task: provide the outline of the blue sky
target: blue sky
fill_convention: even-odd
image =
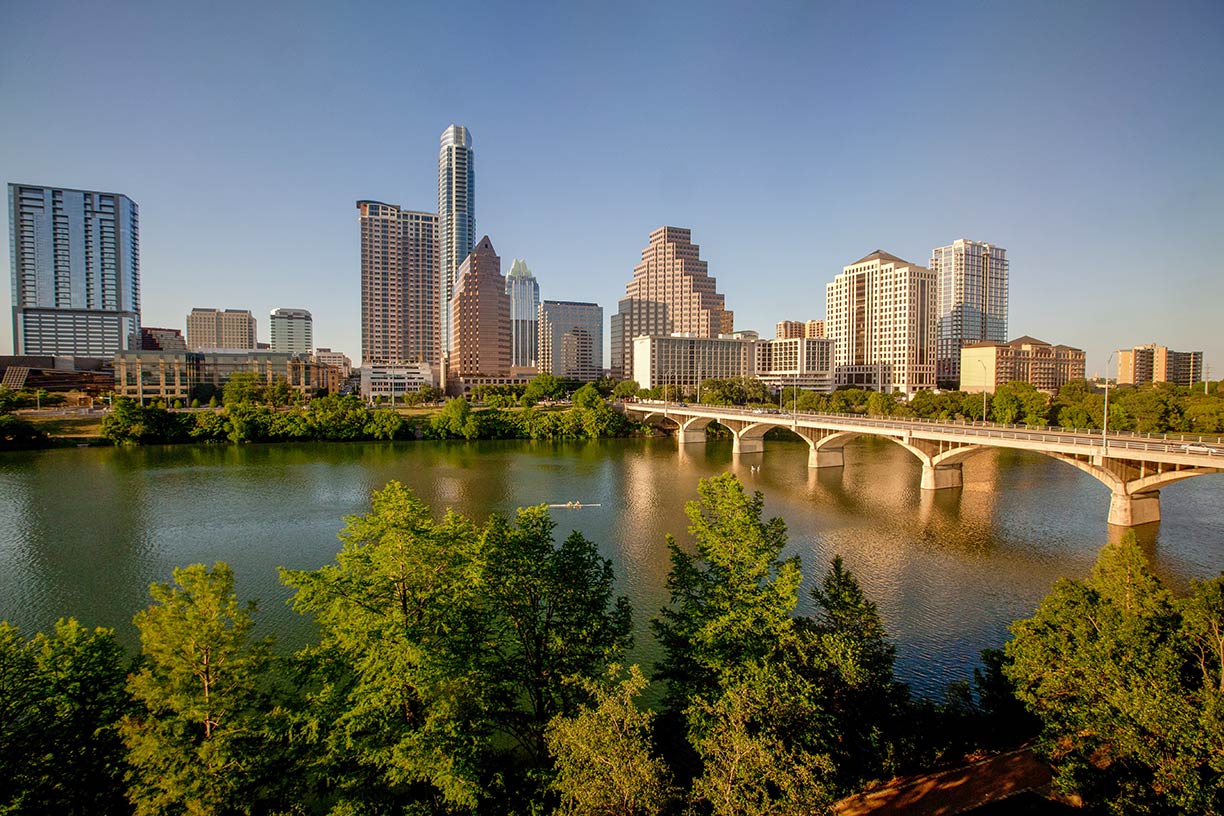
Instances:
[[[824,287],[843,266],[878,248],[925,265],[932,247],[965,237],[1004,245],[1011,260],[1010,333],[1086,348],[1090,372],[1103,369],[1109,350],[1154,341],[1182,350],[1204,350],[1214,379],[1224,375],[1224,5],[1218,2],[719,3],[413,4],[272,3],[24,3],[0,0],[0,180],[125,192],[141,206],[143,323],[182,328],[193,305],[252,309],[266,340],[270,308],[305,307],[314,312],[316,344],[360,354],[357,198],[379,199],[416,209],[435,210],[438,136],[452,121],[470,127],[476,150],[478,235],[489,234],[508,271],[512,257],[525,257],[548,299],[594,300],[611,315],[652,228],[665,224],[690,227],[739,327],[772,336],[774,322],[824,316]],[[0,295],[0,354],[12,349],[8,287]]]

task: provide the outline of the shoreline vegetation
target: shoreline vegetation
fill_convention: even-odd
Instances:
[[[1100,429],[1104,415],[1104,391],[1083,380],[1067,383],[1053,398],[1024,383],[1008,383],[987,397],[961,392],[919,392],[909,400],[859,389],[841,389],[828,394],[785,388],[776,396],[755,379],[704,380],[700,394],[671,387],[640,389],[632,382],[572,383],[542,374],[525,385],[478,387],[471,401],[461,397],[445,401],[435,388],[413,394],[399,405],[369,404],[355,396],[327,395],[303,402],[281,382],[262,386],[253,375],[238,375],[207,403],[142,405],[117,397],[104,415],[16,414],[38,402],[52,406],[63,397],[0,390],[0,450],[95,444],[125,445],[318,441],[368,441],[442,439],[593,439],[659,434],[659,430],[628,419],[609,405],[608,399],[682,399],[698,404],[755,406],[790,410],[945,420],[979,421],[983,418],[1004,424],[1083,429]],[[1224,388],[1217,382],[1188,388],[1164,384],[1110,388],[1109,429],[1141,433],[1189,433],[1219,438],[1224,432]],[[726,431],[712,424],[707,432],[713,435]]]
[[[986,651],[972,677],[950,684],[942,700],[919,699],[893,677],[894,649],[876,608],[838,556],[807,582],[800,557],[783,558],[788,536],[782,518],[763,518],[764,498],[727,474],[700,481],[683,544],[670,534],[669,602],[660,610],[635,610],[616,592],[612,564],[578,531],[558,540],[546,506],[481,520],[433,510],[396,481],[373,493],[369,513],[347,517],[335,562],[313,571],[280,570],[294,609],[317,623],[317,640],[289,656],[251,634],[259,606],[238,600],[227,564],[186,566],[150,588],[150,605],[135,615],[142,651],[127,655],[111,629],[88,630],[70,618],[31,638],[0,622],[0,777],[0,810],[7,813],[392,814],[832,814],[837,800],[968,757],[1010,750],[1029,740],[1054,770],[1054,793],[1095,813],[1223,813],[1224,805],[1224,578],[1194,584],[1178,599],[1154,576],[1132,534],[1105,547],[1088,579],[1058,581],[1031,618],[1015,622],[1004,648]],[[635,614],[646,614],[664,655],[651,674],[623,664]],[[653,683],[663,692],[657,707],[644,706],[642,693]],[[806,584],[814,612],[797,615],[799,592]]]

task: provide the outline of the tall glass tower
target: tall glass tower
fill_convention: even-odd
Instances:
[[[473,248],[475,241],[475,191],[474,160],[471,135],[466,127],[452,124],[442,133],[440,141],[438,188],[438,206],[440,249],[440,272],[439,305],[441,344],[441,355],[444,359],[452,350],[454,341],[450,307],[454,294],[459,267]]]
[[[108,357],[117,351],[140,347],[139,220],[137,204],[124,194],[9,183],[8,190],[14,350],[16,354]]]
[[[984,341],[999,343],[1007,342],[1009,264],[1005,249],[986,243],[958,238],[953,244],[933,249],[930,267],[937,277],[937,301],[936,378],[939,388],[959,389],[961,347],[967,344]]]
[[[515,259],[506,280],[506,292],[510,298],[511,320],[511,366],[516,367],[538,367],[538,311],[540,302],[539,285],[523,259]]]

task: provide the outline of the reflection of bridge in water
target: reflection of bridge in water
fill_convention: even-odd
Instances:
[[[762,453],[765,433],[777,428],[789,430],[808,442],[810,468],[842,467],[844,443],[863,434],[887,438],[914,454],[922,464],[922,489],[934,490],[962,486],[961,462],[974,454],[997,447],[1033,451],[1063,461],[1093,476],[1111,489],[1108,523],[1128,527],[1160,520],[1159,491],[1164,485],[1195,476],[1224,472],[1224,448],[1163,436],[1112,434],[1105,438],[1098,432],[1043,429],[987,424],[827,414],[779,413],[715,406],[692,406],[676,403],[626,403],[619,406],[627,415],[648,424],[673,428],[681,446],[706,442],[706,427],[714,422],[732,431],[734,454]]]

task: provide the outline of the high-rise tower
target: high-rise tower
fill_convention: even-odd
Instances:
[[[454,295],[450,302],[454,344],[448,358],[447,387],[454,387],[461,378],[491,378],[504,377],[510,375],[510,300],[506,292],[506,284],[500,270],[500,259],[487,236],[477,244],[461,265]]]
[[[446,356],[453,348],[453,328],[450,322],[450,302],[454,295],[459,267],[472,249],[475,241],[475,189],[474,160],[471,135],[466,127],[452,124],[441,134],[438,167],[438,215],[440,238],[440,279],[439,302],[441,345],[440,356]]]
[[[835,341],[834,361],[837,386],[846,385],[889,393],[896,392],[910,393],[935,387],[935,276],[930,270],[907,262],[880,249],[848,266],[826,288],[825,334]]]
[[[14,353],[21,355],[110,356],[117,351],[140,347],[139,217],[137,204],[124,194],[9,183],[8,188],[10,228]]]
[[[296,354],[310,354],[313,350],[313,322],[311,313],[307,310],[295,308],[277,308],[270,313],[270,343],[272,352]]]
[[[1008,308],[1008,289],[1009,267],[1005,249],[987,243],[958,239],[953,244],[933,249],[930,269],[937,277],[937,382],[940,388],[959,389],[961,349],[964,345],[977,342],[1006,343]]]
[[[439,358],[439,220],[436,214],[413,211],[375,201],[357,201],[360,214],[362,282],[362,361],[376,363],[436,363]]]
[[[660,227],[650,234],[649,244],[642,252],[642,261],[634,269],[633,277],[626,286],[626,296],[619,301],[617,313],[611,317],[611,370],[614,376],[629,379],[633,371],[633,338],[643,335],[666,335],[675,332],[691,333],[699,337],[714,337],[732,331],[733,313],[725,308],[724,297],[716,291],[716,280],[708,275],[707,263],[699,258],[699,246],[691,243],[691,230],[674,227]]]
[[[538,283],[523,259],[515,259],[506,280],[506,291],[510,298],[511,320],[511,367],[534,368],[539,364],[537,329],[540,299]]]

